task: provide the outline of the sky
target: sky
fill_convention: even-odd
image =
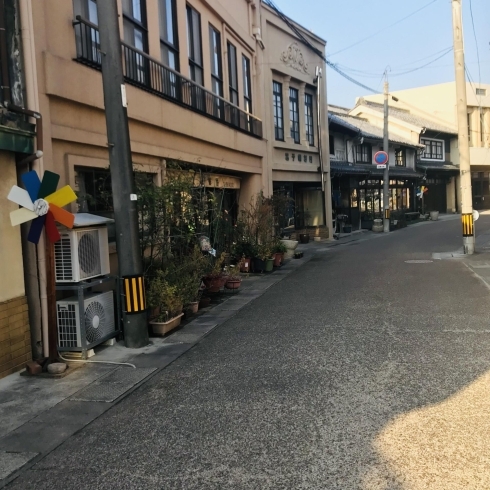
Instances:
[[[327,58],[354,79],[379,92],[383,90],[383,74],[387,66],[391,91],[447,82],[454,80],[454,62],[452,48],[452,9],[450,0],[274,0],[276,6],[286,15],[327,41]],[[470,0],[462,0],[465,47],[465,62],[471,78],[474,82],[490,83],[490,0],[471,0],[474,23],[474,31],[471,19]],[[356,98],[371,93],[345,79],[329,68],[327,72],[328,103],[353,108]],[[344,49],[359,41],[363,41],[348,49]],[[476,48],[478,44],[480,64]],[[389,26],[399,21],[396,26]]]

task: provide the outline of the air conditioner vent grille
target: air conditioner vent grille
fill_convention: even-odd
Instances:
[[[71,240],[69,235],[62,234],[60,240],[55,243],[55,269],[56,281],[60,282],[73,280],[73,275],[71,251]]]
[[[99,245],[99,230],[91,230],[78,233],[78,256],[80,271],[80,278],[83,279],[96,276],[101,274],[100,248]]]
[[[79,342],[78,335],[77,322],[78,322],[75,304],[69,304],[63,305],[57,304],[58,333],[59,347],[77,347]]]

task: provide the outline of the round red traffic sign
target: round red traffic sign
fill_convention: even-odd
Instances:
[[[386,151],[378,151],[374,156],[374,160],[376,164],[381,165],[385,165],[388,163],[389,157]]]

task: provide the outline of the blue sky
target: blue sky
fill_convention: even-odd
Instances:
[[[390,67],[390,90],[398,90],[455,80],[452,51],[424,68],[405,74],[401,73],[423,66],[443,54],[446,48],[452,47],[452,13],[451,0],[275,0],[277,7],[290,17],[323,38],[327,40],[327,57],[352,77],[372,88],[382,92],[382,75],[386,67]],[[490,0],[472,0],[472,9],[480,57],[481,83],[490,83]],[[327,78],[329,103],[352,107],[356,97],[370,93],[346,80],[329,68]],[[478,82],[479,74],[475,41],[471,19],[469,0],[463,0],[463,14],[466,62],[470,75],[474,82]],[[335,53],[376,32],[377,35],[341,53]],[[424,9],[393,27],[386,27],[427,5]]]

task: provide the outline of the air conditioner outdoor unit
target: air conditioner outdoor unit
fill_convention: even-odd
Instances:
[[[110,274],[109,253],[108,236],[107,227],[101,227],[77,228],[70,230],[60,230],[61,239],[55,243],[55,270],[56,282],[71,282],[75,283],[102,275]]]
[[[60,348],[82,347],[82,336],[85,336],[87,347],[91,348],[100,343],[111,338],[111,334],[115,331],[114,303],[112,290],[107,292],[90,294],[84,298],[82,317],[82,325],[80,315],[78,297],[74,296],[57,302],[58,344]]]

